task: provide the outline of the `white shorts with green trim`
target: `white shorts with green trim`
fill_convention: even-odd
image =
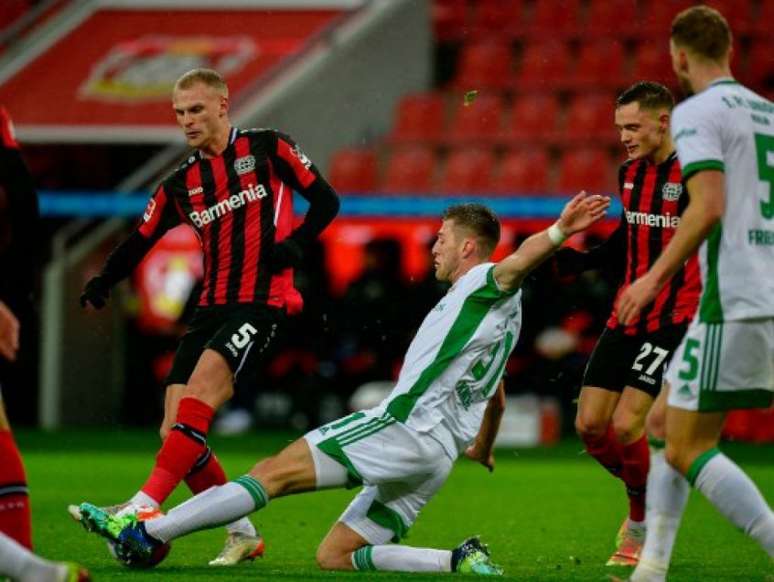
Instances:
[[[695,318],[691,323],[667,370],[666,379],[670,386],[668,404],[673,407],[692,411],[707,412],[749,408],[767,408],[774,399],[774,318],[714,323],[702,323]]]
[[[350,485],[363,483],[364,487],[341,516],[340,520],[366,539],[371,544],[376,545],[401,539],[416,519],[421,510],[445,482],[453,463],[439,442],[430,436],[419,433],[399,422],[381,409],[358,412],[323,426],[305,435],[314,456],[323,453],[346,467]]]

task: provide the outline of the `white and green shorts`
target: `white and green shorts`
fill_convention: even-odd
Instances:
[[[355,413],[305,434],[319,475],[321,465],[333,459],[346,468],[349,484],[355,486],[361,484],[365,485],[339,519],[373,545],[377,545],[400,540],[415,521],[421,510],[446,481],[453,463],[439,442],[430,436],[416,432],[380,409],[372,409]]]
[[[774,399],[774,318],[763,319],[714,323],[705,323],[693,320],[674,356],[666,374],[666,379],[670,387],[668,402],[670,406],[687,410],[705,412],[750,408],[767,408]]]

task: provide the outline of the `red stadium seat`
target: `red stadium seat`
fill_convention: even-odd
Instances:
[[[752,89],[759,92],[765,89],[774,87],[774,40],[768,39],[757,39],[752,45],[746,57],[746,63],[743,69],[744,73],[740,76]],[[732,65],[732,71],[738,69]]]
[[[557,190],[564,194],[573,194],[583,190],[591,193],[614,192],[615,188],[614,174],[610,158],[606,151],[600,148],[581,148],[566,151],[561,157],[559,165],[559,174],[557,186]]]
[[[479,90],[489,88],[504,88],[512,74],[512,53],[509,43],[490,39],[465,44],[461,51],[457,72],[454,82],[455,87],[466,91],[474,89]]]
[[[646,39],[646,42],[654,42],[654,39],[668,39],[670,33],[672,21],[677,14],[686,8],[690,7],[694,3],[690,0],[657,0],[659,1],[644,2],[640,3],[641,9],[643,13],[640,18],[635,20],[639,29],[640,34]]]
[[[391,140],[396,142],[415,141],[430,141],[439,139],[442,135],[445,115],[445,105],[443,96],[439,93],[422,93],[403,97],[400,102],[396,114],[396,119],[392,131]]]
[[[479,149],[460,149],[452,151],[448,157],[441,181],[440,191],[446,193],[463,193],[486,192],[491,190],[491,176],[494,165],[494,155],[492,149]]]
[[[506,142],[530,142],[547,140],[553,137],[555,132],[559,115],[559,103],[555,94],[529,94],[515,99],[511,109],[509,121],[501,136],[502,140]]]
[[[641,80],[656,81],[670,86],[674,84],[674,74],[672,68],[668,45],[664,43],[656,43],[645,41],[636,49],[634,60],[634,66],[632,78],[637,81]]]
[[[636,0],[592,0],[588,9],[587,20],[583,32],[588,35],[595,38],[602,37],[627,38],[635,35],[637,31],[628,24],[636,21],[637,5]]]
[[[504,34],[512,37],[518,35],[523,29],[523,0],[479,0],[473,4],[474,10],[471,29],[472,34],[481,37],[496,34]]]
[[[386,192],[406,193],[413,192],[433,192],[433,181],[436,163],[436,159],[433,151],[430,147],[414,146],[413,147],[403,148],[393,152],[389,160],[385,177],[381,189]]]
[[[459,40],[463,37],[467,23],[468,9],[467,0],[433,0],[431,11],[435,38],[439,41],[444,42]]]
[[[528,33],[532,36],[540,38],[555,38],[559,35],[577,35],[580,29],[579,14],[580,0],[536,0],[528,26]]]
[[[460,97],[447,137],[453,142],[472,142],[493,141],[497,139],[500,131],[503,108],[503,101],[499,95],[486,94],[479,96],[467,106]]]
[[[565,43],[553,41],[529,43],[523,54],[519,74],[513,78],[513,84],[515,89],[536,89],[555,90],[558,86],[566,84],[570,62],[569,51]]]
[[[752,7],[750,0],[707,0],[704,4],[716,9],[726,18],[733,33],[736,36],[748,33],[753,28]],[[763,4],[770,3],[770,1],[764,0]],[[769,21],[769,27],[773,21]]]
[[[614,39],[598,39],[581,45],[579,58],[570,77],[575,89],[598,88],[607,88],[614,89],[626,84],[624,70],[624,53],[622,44]]]
[[[359,149],[343,149],[334,154],[328,176],[331,183],[336,190],[342,193],[365,192],[374,190],[376,186],[377,163],[375,152],[371,150]]]
[[[771,23],[774,22],[774,2],[765,0],[760,3],[758,15],[754,20],[752,31],[755,35],[770,39],[771,37]]]
[[[508,194],[526,194],[543,193],[547,192],[548,158],[544,149],[536,149],[534,150],[514,150],[507,153],[500,164],[499,170],[492,184],[492,190],[497,193]]]
[[[578,96],[572,101],[567,111],[563,137],[573,143],[581,141],[591,141],[597,143],[601,141],[610,141],[615,139],[614,126],[614,99],[606,95],[593,94]]]

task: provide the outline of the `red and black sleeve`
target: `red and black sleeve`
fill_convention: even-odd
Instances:
[[[290,236],[301,244],[306,244],[317,238],[337,214],[340,206],[339,199],[335,191],[322,176],[312,162],[289,136],[276,132],[276,147],[270,149],[271,153],[270,158],[281,180],[306,199],[309,203],[309,208],[301,225],[295,229]]]

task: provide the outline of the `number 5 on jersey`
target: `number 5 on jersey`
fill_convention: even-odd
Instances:
[[[257,335],[257,329],[249,323],[246,323],[241,326],[237,332],[232,335],[231,341],[237,349],[243,349],[251,340],[252,336]]]

